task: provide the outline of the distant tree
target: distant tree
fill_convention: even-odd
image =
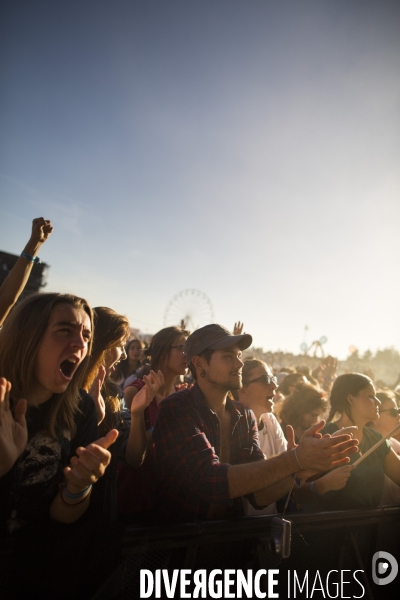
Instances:
[[[373,355],[373,354],[369,349],[365,351],[362,358],[366,361],[370,361],[372,359]]]
[[[381,350],[376,351],[375,360],[376,360],[380,362],[385,362],[389,363],[394,362],[400,362],[400,353],[392,347],[388,348]]]

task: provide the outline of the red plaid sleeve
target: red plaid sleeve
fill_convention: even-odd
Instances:
[[[174,396],[161,403],[153,435],[156,446],[156,453],[158,468],[158,472],[164,473],[168,487],[173,487],[181,493],[185,487],[188,491],[187,498],[193,493],[210,503],[230,503],[227,476],[228,464],[221,464],[213,446],[207,438],[204,432],[200,430],[192,414],[176,401]]]

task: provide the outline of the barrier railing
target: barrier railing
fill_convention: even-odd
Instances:
[[[257,591],[252,581],[251,597],[308,598],[366,598],[370,600],[393,599],[398,597],[397,593],[399,577],[385,584],[395,565],[375,561],[375,570],[381,565],[375,576],[379,584],[373,581],[373,557],[378,552],[388,552],[396,563],[400,556],[400,507],[387,506],[380,509],[285,515],[292,523],[291,553],[289,558],[283,560],[269,549],[272,516],[245,517],[234,520],[190,523],[163,527],[137,527],[127,529],[123,543],[121,577],[119,583],[122,596],[129,598],[150,597],[181,597],[182,568],[191,572],[185,574],[186,593],[194,592],[200,577],[193,579],[195,572],[205,571],[206,587],[197,587],[198,597],[246,597],[246,587],[242,588],[243,595],[226,596],[225,579],[227,570],[242,571],[247,578],[249,568],[253,577],[259,576]],[[237,593],[236,575],[228,575],[228,593]],[[174,569],[178,571],[175,589],[166,594],[173,580]],[[274,570],[275,587],[268,588],[270,570]],[[212,575],[212,587],[209,578],[211,571],[222,571]],[[279,595],[268,596],[268,590]],[[201,595],[205,589],[208,595]]]
[[[7,574],[12,568],[17,578],[29,570],[29,592],[43,582],[52,592],[42,598],[56,598],[104,600],[151,598],[295,598],[364,598],[370,600],[395,600],[399,598],[400,576],[394,577],[400,556],[400,507],[387,506],[376,509],[305,514],[288,514],[284,517],[292,522],[291,553],[285,560],[270,550],[272,516],[243,517],[234,520],[197,522],[159,527],[130,527],[125,531],[118,526],[102,526],[100,534],[76,525],[75,532],[64,525],[65,534],[54,548],[46,539],[45,533],[27,540],[22,547],[17,538],[3,539],[0,548],[0,597],[14,600],[20,597],[15,591],[17,580]],[[376,555],[385,552],[384,558]]]

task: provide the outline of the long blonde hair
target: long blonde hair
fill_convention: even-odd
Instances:
[[[128,319],[124,316],[107,307],[97,307],[93,309],[96,332],[93,338],[92,354],[90,359],[83,386],[86,391],[88,391],[98,373],[100,365],[105,366],[107,355],[113,347],[119,344],[125,344],[130,332]],[[103,386],[102,393],[105,401],[106,409],[106,416],[102,424],[104,431],[115,426],[115,423],[113,415],[120,410],[120,404],[119,395],[120,389],[118,385],[106,376]]]
[[[48,293],[41,293],[30,296],[14,307],[6,321],[0,335],[0,374],[12,383],[11,400],[14,405],[20,398],[26,398],[29,407],[35,405],[34,392],[38,382],[36,376],[36,361],[39,348],[53,309],[57,304],[66,304],[85,311],[89,316],[93,333],[93,318],[92,311],[86,300],[70,294]],[[73,438],[76,431],[75,418],[78,408],[80,393],[86,369],[90,359],[91,345],[90,340],[87,355],[79,366],[66,390],[60,394],[53,394],[47,425],[47,429],[51,436],[58,439],[66,428]]]
[[[104,366],[107,354],[113,347],[119,344],[125,344],[130,332],[128,319],[123,315],[118,314],[114,310],[107,307],[95,307],[93,311],[96,333],[93,337],[93,343],[91,357],[85,379],[84,387],[87,391],[92,384],[98,373],[100,365]]]

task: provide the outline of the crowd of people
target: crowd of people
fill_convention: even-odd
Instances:
[[[51,552],[39,543],[46,535],[62,553],[64,563],[55,570],[65,583],[64,596],[75,597],[77,580],[90,584],[89,565],[104,565],[104,575],[113,568],[112,546],[106,533],[112,526],[122,531],[126,525],[166,524],[249,515],[277,513],[290,496],[292,510],[307,511],[359,509],[400,502],[400,429],[393,431],[399,424],[398,390],[376,389],[371,378],[361,373],[336,374],[336,361],[329,356],[314,373],[304,368],[280,370],[277,374],[263,361],[242,355],[251,347],[252,338],[238,322],[232,331],[213,323],[189,333],[183,326],[166,327],[155,334],[148,348],[140,339],[132,338],[127,318],[106,307],[91,308],[86,300],[69,294],[39,293],[18,301],[38,252],[53,230],[50,221],[34,219],[31,238],[0,290],[0,518],[3,539],[12,539],[17,553],[29,558],[31,568],[22,575],[11,558],[1,581],[13,589],[13,597],[28,597],[33,583],[43,586],[42,597],[57,597],[49,583],[43,584],[43,572],[51,562]],[[62,578],[64,570],[75,577]]]

